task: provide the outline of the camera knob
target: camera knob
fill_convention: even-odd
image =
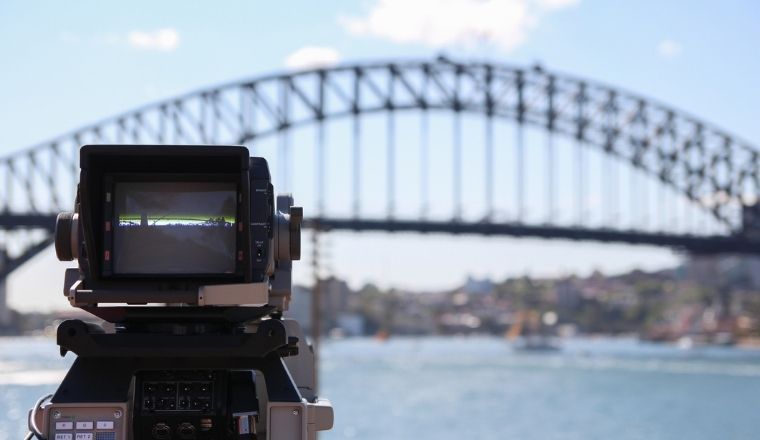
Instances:
[[[277,197],[277,207],[275,217],[275,252],[274,256],[276,261],[291,261],[300,259],[301,249],[301,228],[303,217],[303,207],[293,206],[293,197],[288,194],[284,194]]]
[[[291,206],[289,210],[290,217],[289,220],[289,234],[290,256],[291,260],[300,260],[301,248],[301,226],[303,218],[303,207]]]
[[[56,221],[54,237],[55,237],[55,249],[57,257],[60,261],[71,261],[78,257],[78,214],[70,212],[63,212],[58,214]]]

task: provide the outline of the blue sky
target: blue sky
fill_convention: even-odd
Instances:
[[[760,101],[760,88],[756,84],[759,71],[760,4],[750,1],[629,2],[592,0],[410,1],[393,0],[293,2],[235,1],[25,2],[6,0],[0,4],[0,122],[0,151],[2,155],[52,137],[82,125],[150,102],[218,83],[317,62],[351,61],[383,58],[432,57],[443,50],[452,57],[486,59],[513,64],[542,63],[546,68],[604,81],[684,109],[753,142],[760,137],[755,103]],[[335,234],[327,238],[330,270],[358,285],[365,282],[429,289],[455,285],[469,274],[498,278],[518,274],[586,273],[596,267],[613,272],[637,267],[654,268],[676,263],[679,257],[666,250],[624,246],[568,243],[530,240]],[[47,254],[18,271],[10,281],[11,302],[19,308],[65,306],[60,295],[48,300],[60,287],[60,266]],[[296,278],[308,283],[311,272],[301,263]]]

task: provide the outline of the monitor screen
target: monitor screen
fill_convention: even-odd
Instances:
[[[138,274],[170,275],[175,274],[234,274],[236,267],[236,210],[237,186],[235,182],[171,182],[125,181],[114,183],[113,260],[113,273],[125,275]]]

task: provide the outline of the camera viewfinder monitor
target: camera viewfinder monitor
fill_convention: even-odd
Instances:
[[[106,201],[106,209],[112,211],[111,231],[106,231],[106,243],[111,242],[110,271],[113,276],[137,277],[153,275],[168,276],[223,276],[236,274],[237,262],[238,187],[235,180],[211,179],[174,180],[166,176],[131,176],[127,177],[111,176],[112,202]]]

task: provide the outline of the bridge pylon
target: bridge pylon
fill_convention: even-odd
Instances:
[[[0,249],[0,328],[9,326],[11,323],[11,315],[10,310],[7,304],[7,281],[8,273],[6,270],[7,255],[4,249]]]
[[[750,205],[742,205],[742,228],[741,232],[744,237],[755,241],[760,240],[760,202],[756,202]]]

